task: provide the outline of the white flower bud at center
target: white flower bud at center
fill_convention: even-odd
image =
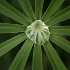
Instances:
[[[37,20],[33,22],[32,23],[32,24],[28,26],[27,25],[26,33],[27,37],[33,41],[35,43],[39,45],[43,45],[46,41],[48,41],[50,36],[50,32],[47,25],[43,22],[41,20]]]

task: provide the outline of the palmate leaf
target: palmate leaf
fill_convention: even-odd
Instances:
[[[70,26],[50,26],[52,27],[48,27],[50,28],[50,32],[54,34],[64,35],[69,36],[70,36]]]
[[[0,57],[6,53],[19,44],[26,39],[26,38],[25,34],[22,34],[18,35],[4,42],[0,44]]]
[[[43,4],[44,0],[35,0],[35,13],[37,21],[39,19],[41,19],[42,12]]]
[[[23,70],[27,60],[30,52],[32,48],[33,42],[29,40],[27,40],[23,45],[20,50],[16,56],[9,69],[10,70]]]
[[[45,21],[51,17],[56,11],[64,1],[65,0],[52,0],[48,8],[44,14],[42,18],[43,21]]]
[[[36,14],[36,19],[41,19],[42,12],[43,2],[45,0],[35,0],[35,11],[35,15],[34,15],[32,8],[30,4],[29,0],[18,0],[19,4],[20,4],[24,11],[27,16],[26,18],[22,13],[17,10],[12,6],[4,0],[2,0],[4,1],[0,0],[0,13],[5,15],[5,16],[9,17],[14,20],[20,23],[25,25],[26,26],[32,23],[32,21],[36,20],[35,19],[35,17]],[[57,14],[53,16],[52,16],[63,2],[65,0],[52,0],[52,1],[49,7],[46,12],[42,18],[43,22],[44,20],[47,25],[52,25],[60,22],[70,18],[70,7],[68,7],[62,11]],[[10,70],[23,70],[25,66],[27,60],[30,52],[32,48],[33,42],[29,40],[27,40],[23,45],[18,53],[15,58],[9,69]],[[44,48],[52,65],[54,69],[55,70],[67,70],[64,65],[60,59],[58,55],[50,43],[51,42],[47,42],[44,46]],[[4,55],[7,52],[19,44],[26,39],[26,38],[25,34],[21,34],[8,40],[0,44],[0,56]],[[33,65],[32,70],[43,70],[42,59],[42,57],[41,46],[36,45],[34,46]],[[11,33],[24,32],[25,30],[25,28],[21,25],[17,25],[9,24],[5,23],[7,24],[2,25],[4,24],[0,24],[1,25],[0,28],[2,32],[0,32],[1,33]],[[50,39],[51,39],[51,41],[58,45],[62,48],[69,52],[70,52],[69,43],[69,42],[55,35],[52,35]],[[60,34],[58,33],[65,35],[64,31],[62,34],[61,32],[66,30],[67,29],[66,35],[70,35],[69,31],[68,30],[70,30],[66,27],[61,28],[60,26],[60,28],[63,29],[65,30],[60,31],[62,30],[56,30],[59,29],[59,28],[52,27],[51,28],[51,33],[55,33],[54,32],[57,34]],[[50,17],[50,21],[48,21],[48,24],[46,20],[49,19]],[[64,44],[65,42],[66,44]],[[68,44],[69,44],[68,46],[67,44]],[[55,38],[57,39],[54,39]],[[58,41],[59,40],[61,41]]]
[[[44,48],[46,53],[47,54],[52,66],[54,70],[67,70],[59,57],[57,53],[53,47],[50,43],[51,42],[48,42],[44,44]]]
[[[8,17],[20,23],[25,25],[25,26],[30,24],[32,22],[20,12],[12,6],[7,2],[5,0],[1,0],[0,3],[0,13],[3,14]]]
[[[29,19],[33,21],[37,19],[36,18],[35,15],[33,11],[30,3],[29,0],[18,0],[18,1],[25,13],[28,17]]]
[[[60,37],[53,34],[52,33],[50,40],[63,49],[70,53],[70,42]]]
[[[14,24],[6,23],[0,23],[0,33],[16,33],[21,32],[25,32],[25,28],[26,29],[23,25]]]
[[[41,46],[40,46],[36,44],[34,46],[33,56],[32,69],[33,70],[43,70],[42,57],[42,55]]]
[[[68,6],[68,7],[64,9],[50,18],[48,22],[46,21],[44,22],[48,25],[52,25],[56,24],[65,20],[70,19],[70,15],[69,17],[70,13],[70,6]]]

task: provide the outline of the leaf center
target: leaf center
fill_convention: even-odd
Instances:
[[[48,41],[50,36],[50,32],[48,27],[45,23],[40,20],[35,20],[37,21],[32,22],[32,24],[28,26],[27,25],[26,34],[29,39],[30,39],[35,43],[39,45],[43,45],[46,41]]]

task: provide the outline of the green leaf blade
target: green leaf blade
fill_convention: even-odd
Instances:
[[[53,25],[66,20],[69,19],[70,19],[70,15],[69,17],[70,13],[70,6],[68,6],[68,7],[64,9],[50,18],[48,22],[44,22],[48,25]]]
[[[70,26],[51,26],[50,28],[50,32],[53,34],[63,35],[70,36]]]
[[[35,44],[34,47],[33,57],[32,70],[43,70],[42,57],[42,55],[41,46]]]
[[[0,34],[3,33],[16,33],[21,32],[25,32],[25,28],[26,29],[23,25],[14,24],[6,23],[0,23]]]
[[[30,52],[32,48],[33,42],[29,40],[27,40],[23,45],[20,50],[16,56],[9,69],[10,70],[23,70],[25,66],[27,60]]]
[[[67,70],[66,67],[65,67],[57,53],[53,47],[50,43],[51,42],[48,42],[44,44],[44,48],[46,53],[47,54],[52,66],[54,70]]]
[[[25,34],[22,34],[18,35],[4,42],[0,44],[0,57],[6,53],[19,44],[26,39],[26,38]]]
[[[39,19],[41,19],[42,12],[43,4],[44,0],[35,0],[35,13],[37,21]]]
[[[63,49],[70,53],[70,42],[60,37],[55,35],[51,35],[51,36],[50,40]]]
[[[3,0],[2,2],[1,0],[0,7],[0,13],[16,21],[26,26],[30,24],[32,22],[20,12],[12,6],[7,2]]]
[[[51,17],[56,11],[64,1],[65,0],[52,0],[48,8],[44,14],[42,18],[43,21],[45,21]]]
[[[37,19],[36,18],[31,5],[29,1],[30,0],[18,0],[18,1],[25,13],[29,19],[33,21]]]

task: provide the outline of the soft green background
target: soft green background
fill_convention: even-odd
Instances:
[[[19,50],[23,43],[20,44],[16,47],[1,57],[0,58],[0,70],[8,70],[9,67],[15,56]],[[56,45],[52,43],[52,44],[56,50],[63,62],[67,68],[69,70],[70,70],[70,54],[65,51]],[[43,55],[43,62],[44,70],[53,70],[51,65],[47,57],[46,53],[45,53],[43,48],[42,47]],[[5,41],[10,38],[14,37],[14,36],[18,34],[0,34],[0,42],[1,44],[4,40]],[[9,18],[5,16],[0,14],[0,22],[7,22],[10,23],[8,22],[15,24],[16,23],[18,23]],[[24,13],[22,10],[22,9],[18,3],[17,0],[7,0],[9,3],[19,10],[23,13]],[[25,70],[31,70],[32,61],[33,49],[30,54],[29,58],[26,65]],[[65,0],[65,1],[61,7],[59,8],[57,12],[66,7],[69,5],[70,5],[70,0]],[[52,0],[45,0],[44,5],[43,12],[44,14],[44,12],[48,6],[51,1]],[[69,21],[70,23],[70,20],[65,20],[67,21],[63,21],[63,22],[59,24],[62,25],[70,25]],[[34,10],[34,0],[30,0],[33,8]],[[70,41],[70,37],[65,37],[66,39]]]

